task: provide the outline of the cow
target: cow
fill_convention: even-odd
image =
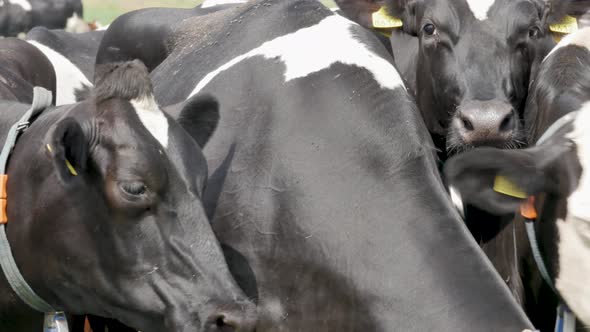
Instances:
[[[542,258],[546,263],[550,281],[563,299],[584,324],[590,325],[590,290],[587,285],[590,274],[590,217],[588,210],[589,185],[587,171],[590,167],[589,153],[590,143],[590,41],[590,28],[586,28],[565,38],[544,60],[532,85],[524,115],[529,140],[537,145],[526,149],[509,151],[490,148],[478,148],[449,160],[445,167],[446,178],[465,201],[493,213],[506,214],[514,212],[527,196],[535,196],[538,214],[535,225]],[[550,305],[545,311],[529,311],[534,321],[544,321],[543,327],[550,329],[557,299],[547,284],[543,285],[527,241],[522,215],[512,221],[518,235],[514,243],[516,251],[511,261],[525,277],[533,275],[536,281],[526,287],[525,307],[536,306],[538,302]],[[494,184],[499,176],[506,177],[526,194],[515,198],[501,193]]]
[[[93,31],[79,34],[71,33],[61,30],[55,30],[42,27],[38,27],[33,29],[27,34],[26,39],[29,43],[37,48],[46,55],[55,69],[57,76],[57,87],[56,104],[59,106],[74,103],[84,98],[80,98],[79,94],[85,91],[87,87],[91,87],[94,80],[94,72],[96,57],[100,43],[104,35],[104,31]]]
[[[590,8],[590,2],[583,0],[568,1],[554,0],[425,0],[411,1],[389,0],[376,1],[360,0],[337,0],[338,4],[345,15],[367,27],[372,27],[372,14],[384,6],[390,15],[401,19],[403,26],[393,31],[390,39],[396,64],[416,97],[419,108],[438,149],[442,163],[451,155],[478,146],[512,148],[527,145],[523,115],[531,77],[542,60],[555,44],[549,29],[553,23],[560,22],[566,13],[574,15],[583,13]],[[519,301],[523,286],[513,265],[507,263],[511,256],[513,236],[510,226],[513,215],[497,216],[465,204],[465,217],[467,225],[476,239],[482,246]]]
[[[14,38],[0,39],[0,100],[8,100],[31,104],[33,100],[33,87],[38,86],[45,88],[55,94],[56,88],[56,75],[51,63],[44,54],[34,47],[24,41]]]
[[[43,26],[52,29],[62,29],[66,27],[68,20],[73,17],[82,17],[83,13],[82,0],[4,0],[0,2],[0,35],[7,36],[16,36],[22,32],[26,33],[27,31],[36,26]]]
[[[171,28],[174,24],[186,19],[206,15],[227,9],[245,1],[239,0],[209,0],[193,8],[155,8],[141,9],[124,14],[114,21],[109,27],[110,31],[126,32],[121,35],[111,33],[107,34],[104,41],[98,51],[96,65],[120,61],[129,61],[137,58],[142,60],[151,72],[156,67],[167,58],[174,46],[166,43],[174,32]],[[143,42],[149,36],[153,42],[147,43]]]
[[[34,292],[52,306],[71,314],[91,314],[115,318],[142,331],[253,331],[256,320],[255,306],[244,295],[231,276],[202,204],[203,191],[207,177],[207,165],[199,144],[203,145],[215,126],[210,123],[218,113],[216,100],[210,96],[198,96],[181,106],[177,122],[161,111],[152,91],[152,86],[145,66],[138,61],[101,65],[93,96],[80,103],[44,110],[20,137],[9,160],[7,192],[7,236],[19,270]],[[13,293],[4,275],[0,272],[0,331],[41,331],[43,324],[43,314],[33,311]],[[30,105],[1,101],[0,125],[4,133],[26,112]]]
[[[169,27],[166,41],[154,40],[172,46],[167,57],[151,72],[155,93],[163,105],[177,104],[199,93],[213,93],[220,100],[220,122],[204,150],[211,173],[203,200],[234,276],[247,295],[258,303],[259,322],[256,331],[343,331],[442,330],[521,331],[532,326],[468,232],[445,192],[436,164],[434,146],[412,98],[404,86],[384,45],[372,34],[355,23],[336,14],[315,0],[259,0],[207,15],[185,19]],[[116,21],[108,28],[101,49],[109,36],[121,35]]]

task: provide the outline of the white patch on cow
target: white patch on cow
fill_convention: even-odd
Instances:
[[[73,13],[73,15],[69,18],[68,18],[66,22],[66,26],[64,30],[71,33],[83,33],[91,31],[89,24],[80,17],[77,13]]]
[[[59,53],[48,47],[38,42],[29,40],[28,42],[39,49],[49,59],[53,66],[56,74],[56,105],[61,105],[76,103],[75,93],[74,95],[75,90],[81,89],[85,86],[93,86],[80,69],[69,60]]]
[[[452,186],[449,187],[449,191],[451,198],[451,200],[454,205],[457,209],[462,217],[465,218],[464,213],[464,206],[463,201],[460,194],[458,190]]]
[[[206,0],[202,3],[201,8],[208,8],[221,5],[234,4],[239,4],[247,2],[247,0]]]
[[[29,1],[25,0],[7,0],[8,2],[9,3],[13,5],[17,5],[21,7],[26,11],[31,11],[32,9],[32,7]]]
[[[486,20],[488,17],[488,12],[489,10],[495,2],[497,0],[467,0],[467,3],[475,18],[481,21]]]
[[[590,52],[590,27],[586,27],[564,37],[547,55],[543,61],[544,61],[557,50],[566,46],[571,45],[575,45],[587,48]]]
[[[575,142],[578,159],[582,167],[582,173],[577,188],[568,198],[568,216],[573,216],[590,222],[590,101],[583,105],[574,121],[574,130],[566,136]]]
[[[590,324],[590,288],[589,284],[590,276],[590,221],[568,216],[567,221],[557,220],[558,239],[559,271],[556,279],[555,286],[568,305],[580,320],[586,324]]]
[[[590,101],[583,105],[574,121],[574,130],[566,136],[575,143],[578,160],[583,169],[577,188],[567,199],[567,215],[566,220],[557,220],[558,240],[559,270],[555,284],[558,291],[578,317],[586,324],[590,324],[590,287],[588,282],[590,278]]]
[[[148,130],[160,143],[165,149],[168,144],[168,129],[169,125],[167,119],[159,107],[153,95],[137,98],[130,101],[134,108],[139,118],[143,124]]]
[[[286,68],[284,75],[285,82],[298,78],[301,78],[330,67],[333,63],[340,63],[362,67],[372,73],[376,81],[380,84],[382,88],[393,89],[404,86],[399,74],[392,64],[372,51],[365,45],[356,39],[351,29],[356,24],[338,15],[333,15],[326,18],[316,25],[301,29],[293,33],[285,35],[264,43],[259,47],[237,57],[231,60],[205,76],[197,85],[189,97],[196,94],[214,79],[217,75],[244,60],[260,55],[266,59],[278,59],[282,61]]]

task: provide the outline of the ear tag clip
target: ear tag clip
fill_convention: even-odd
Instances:
[[[66,158],[65,162],[66,166],[70,172],[73,176],[77,176],[78,174],[77,172],[71,163]],[[47,150],[51,153],[53,153],[53,152],[52,148],[50,144],[47,144],[46,146]]]
[[[529,196],[515,184],[507,178],[503,176],[497,175],[494,181],[493,190],[499,193],[513,197],[523,199],[525,199]]]
[[[373,27],[381,29],[393,29],[402,27],[403,23],[401,19],[394,17],[390,16],[387,12],[385,7],[381,7],[379,11],[372,13],[372,19]]]
[[[561,22],[554,24],[550,25],[549,28],[550,31],[555,33],[566,34],[570,34],[575,32],[578,31],[578,23],[576,18],[568,15],[566,15]]]

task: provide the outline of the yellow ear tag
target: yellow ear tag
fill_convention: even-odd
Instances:
[[[563,34],[570,34],[574,32],[578,31],[578,23],[576,18],[568,15],[566,15],[562,21],[558,23],[550,25],[549,27],[550,31]]]
[[[66,165],[70,172],[73,176],[77,176],[78,174],[74,167],[73,166],[69,161],[69,160],[66,159],[65,161]]]
[[[525,199],[529,196],[515,184],[507,178],[503,176],[496,176],[494,183],[493,189],[497,192],[503,194],[517,198]]]
[[[77,172],[71,163],[66,158],[65,163],[68,169],[73,176],[77,176],[78,174]],[[47,150],[51,153],[53,153],[53,152],[52,148],[50,144],[46,144],[46,146]]]
[[[399,28],[403,26],[402,20],[398,18],[390,16],[387,12],[385,7],[381,7],[379,11],[372,13],[372,19],[373,27],[376,28]]]

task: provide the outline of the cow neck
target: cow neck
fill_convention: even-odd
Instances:
[[[6,225],[7,221],[6,208],[7,197],[6,196],[6,185],[7,179],[6,168],[9,157],[21,133],[25,131],[30,125],[32,120],[36,118],[41,112],[51,105],[52,99],[52,93],[40,87],[34,87],[34,93],[33,102],[30,109],[11,127],[8,133],[2,150],[0,154],[0,175],[2,179],[2,185],[0,189],[0,200],[1,204],[0,213],[0,264],[3,272],[8,282],[13,290],[23,302],[32,308],[40,312],[49,313],[56,313],[55,309],[36,294],[24,279],[18,268],[14,259],[6,233]]]

